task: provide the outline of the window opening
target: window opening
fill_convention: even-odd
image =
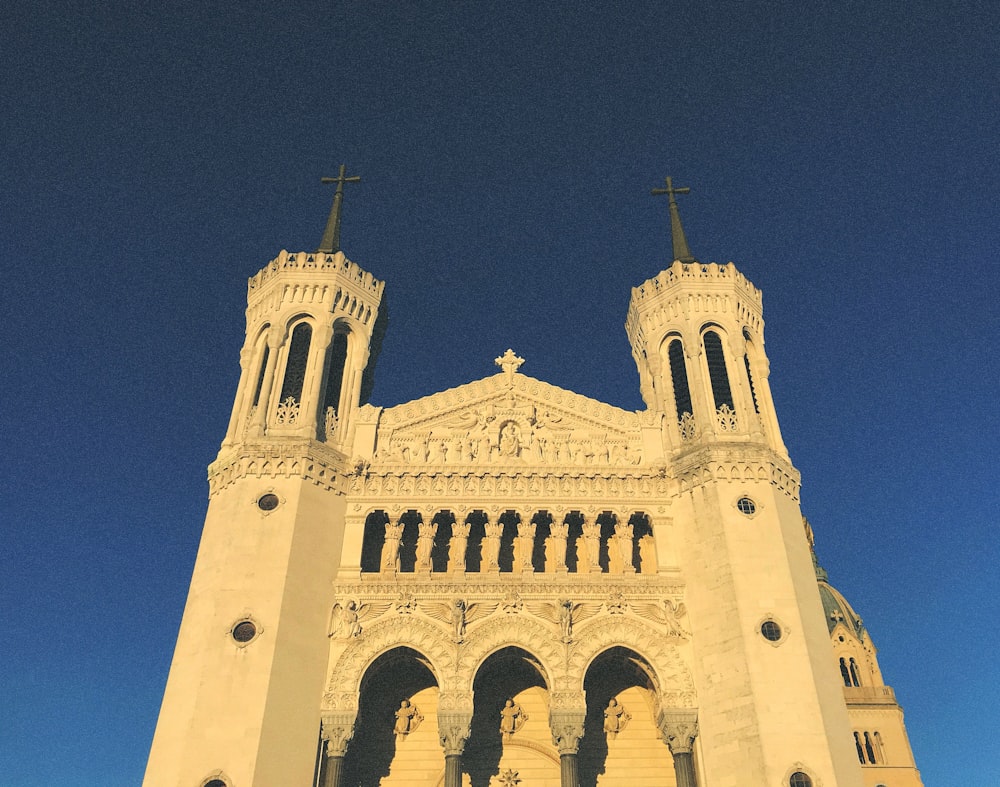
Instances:
[[[861,683],[859,678],[859,674],[856,663],[854,658],[850,658],[849,667],[850,675],[852,680],[853,686],[860,687]]]
[[[848,668],[846,662],[844,658],[840,658],[839,663],[842,678],[846,687],[851,687],[852,685],[851,679]]]
[[[290,345],[283,384],[279,401],[284,402],[290,397],[300,403],[304,383],[312,330],[308,323],[300,323],[294,328]]]
[[[806,774],[800,771],[796,771],[790,778],[789,783],[790,787],[813,787],[813,783],[810,777]]]
[[[340,402],[347,357],[347,335],[343,333],[335,333],[328,354],[327,363],[326,386],[323,403],[323,411],[324,415],[332,406],[334,412],[339,416]]]
[[[256,406],[259,404],[270,351],[270,347],[265,344],[255,391],[252,404]]]
[[[871,764],[877,764],[877,760],[874,748],[873,747],[871,738],[868,732],[864,732],[865,747],[865,751]]]
[[[712,390],[716,409],[726,405],[731,409],[735,409],[727,372],[721,339],[718,334],[713,331],[707,331],[703,339]]]
[[[759,414],[760,412],[759,406],[757,398],[753,376],[751,371],[750,362],[748,355],[744,353],[744,362],[748,379],[752,401],[755,413]]]
[[[685,414],[692,414],[693,410],[682,344],[679,339],[673,339],[668,348],[668,358],[673,386],[676,410],[678,419],[682,419]]]

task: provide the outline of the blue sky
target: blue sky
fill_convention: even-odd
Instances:
[[[205,468],[219,448],[237,384],[246,280],[281,249],[312,250],[319,243],[332,192],[318,181],[344,161],[363,183],[348,187],[341,244],[348,256],[386,282],[390,321],[371,401],[388,406],[494,373],[492,359],[510,345],[525,359],[524,373],[631,410],[643,407],[623,325],[631,288],[670,264],[666,199],[648,196],[669,175],[693,190],[680,205],[691,249],[702,261],[732,261],[763,290],[772,387],[785,442],[803,477],[803,510],[814,526],[820,560],[869,625],[887,681],[903,704],[915,756],[927,784],[1000,783],[995,741],[1000,693],[997,555],[998,215],[1000,11],[990,2],[909,3],[630,3],[597,7],[542,3],[287,3],[239,8],[232,4],[19,3],[0,11],[6,45],[0,96],[0,247],[5,275],[0,424],[3,437],[0,578],[6,621],[2,642],[0,785],[44,785],[73,773],[77,784],[129,785],[141,779],[206,508]]]

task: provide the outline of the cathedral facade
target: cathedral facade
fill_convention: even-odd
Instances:
[[[647,409],[631,413],[522,373],[523,359],[499,346],[493,375],[390,408],[366,402],[384,323],[383,284],[339,251],[339,205],[344,171],[321,251],[280,254],[249,280],[246,337],[233,413],[218,457],[210,467],[208,513],[146,773],[148,787],[424,786],[467,787],[834,787],[921,786],[894,693],[884,684],[866,627],[816,562],[810,529],[799,508],[799,478],[782,441],[769,387],[760,291],[731,264],[700,263],[688,251],[668,181],[675,260],[633,291],[625,324]]]

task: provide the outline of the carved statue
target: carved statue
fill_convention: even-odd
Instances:
[[[634,571],[633,558],[633,527],[631,524],[623,523],[615,526],[615,531],[617,544],[621,558],[623,571],[628,572]]]
[[[421,522],[419,525],[419,533],[416,554],[416,565],[418,569],[424,569],[429,570],[431,567],[431,555],[433,547],[433,541],[438,526],[433,522],[425,523]]]
[[[360,636],[362,630],[361,621],[366,618],[373,618],[385,612],[389,607],[390,603],[370,603],[358,605],[357,601],[349,600],[343,605],[336,603],[331,610],[328,625],[328,636],[335,638],[354,638]]]
[[[390,521],[385,524],[385,538],[382,549],[380,564],[382,571],[398,571],[399,565],[398,555],[399,551],[400,541],[402,537],[403,525],[401,521],[394,524]]]
[[[691,635],[680,624],[679,619],[686,614],[686,606],[683,601],[676,603],[669,599],[665,599],[662,607],[654,603],[632,603],[632,608],[637,614],[668,629],[666,637],[685,638]]]
[[[412,705],[407,699],[401,701],[400,707],[395,713],[394,733],[399,736],[404,736],[414,731],[419,725],[423,718],[416,706]]]
[[[500,543],[504,526],[500,522],[485,523],[485,536],[482,543],[482,564],[484,570],[491,571],[499,570],[499,559]]]
[[[455,522],[452,528],[452,537],[449,542],[448,563],[448,567],[452,570],[464,570],[468,542],[468,538],[470,531],[470,524],[466,522]]]
[[[500,730],[504,738],[507,738],[519,730],[527,720],[528,716],[519,705],[515,703],[512,699],[508,698],[500,713],[501,717]]]
[[[512,422],[507,422],[501,429],[499,439],[499,455],[505,457],[517,457],[520,452],[520,440],[518,426]]]
[[[531,613],[550,621],[559,625],[562,642],[567,643],[572,642],[572,628],[575,623],[581,622],[597,613],[601,607],[601,602],[589,602],[575,603],[568,599],[560,599],[558,603],[546,602],[533,602],[526,605]]]
[[[623,706],[619,704],[615,698],[611,698],[608,706],[604,712],[604,731],[612,735],[617,735],[627,724],[631,717]]]
[[[488,602],[468,603],[463,599],[456,599],[449,603],[428,601],[423,606],[424,611],[431,617],[451,625],[454,642],[459,644],[463,642],[467,624],[487,616],[497,609],[499,602]]]

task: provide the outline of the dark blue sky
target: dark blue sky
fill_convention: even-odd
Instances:
[[[0,785],[133,784],[141,779],[206,508],[205,471],[223,436],[237,382],[247,279],[282,249],[311,251],[319,243],[332,192],[318,182],[344,162],[364,180],[347,191],[342,244],[348,256],[386,282],[390,320],[372,402],[388,406],[494,373],[493,358],[510,345],[526,360],[522,372],[628,409],[643,407],[623,326],[630,290],[671,261],[665,199],[648,196],[667,174],[693,189],[681,208],[692,251],[703,261],[732,261],[763,290],[771,383],[785,440],[803,479],[803,509],[814,525],[820,559],[865,620],[880,650],[882,670],[904,706],[914,752],[927,784],[1000,784],[997,530],[998,385],[1000,12],[994,2],[627,3],[601,8],[541,3],[277,3],[240,10],[236,4],[26,2],[0,10],[5,42],[0,90],[0,251],[4,267],[0,432],[3,436],[0,578],[5,619],[0,660]]]

